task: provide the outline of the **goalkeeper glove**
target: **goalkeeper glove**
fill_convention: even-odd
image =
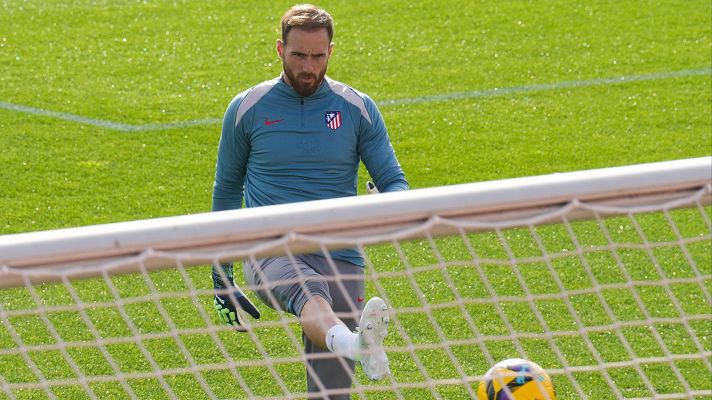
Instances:
[[[213,266],[212,274],[215,291],[214,302],[214,306],[222,322],[235,328],[240,331],[246,331],[245,324],[241,317],[239,310],[244,310],[256,319],[260,319],[260,312],[244,293],[234,284],[233,277],[233,266],[231,263],[218,266]],[[223,272],[222,274],[216,268],[221,268]]]

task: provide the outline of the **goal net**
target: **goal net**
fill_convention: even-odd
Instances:
[[[358,367],[349,394],[357,399],[477,399],[477,385],[491,365],[508,358],[525,358],[542,366],[550,376],[559,399],[709,399],[712,395],[712,242],[711,207],[712,157],[692,159],[558,174],[249,209],[31,233],[0,236],[0,399],[145,399],[306,398],[304,354],[300,327],[294,317],[261,304],[239,273],[241,260],[357,247],[364,253],[366,298],[379,295],[390,306],[391,324],[385,344],[393,375],[372,383]],[[222,324],[213,307],[211,265],[235,260],[236,281],[264,314],[258,321],[246,316],[246,333]],[[320,395],[344,394],[343,390]]]

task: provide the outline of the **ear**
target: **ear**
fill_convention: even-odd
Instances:
[[[329,59],[331,56],[335,45],[333,42],[329,44],[328,55]]]
[[[279,57],[283,59],[283,53],[284,49],[282,40],[280,39],[278,39],[276,43],[276,50],[279,56]]]

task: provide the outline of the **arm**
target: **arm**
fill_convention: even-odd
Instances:
[[[243,191],[247,162],[250,150],[249,142],[243,128],[243,121],[236,123],[236,113],[241,100],[238,95],[230,104],[225,113],[222,128],[218,151],[214,184],[212,198],[212,211],[219,211],[233,209],[238,209],[242,207]]]
[[[236,112],[241,100],[239,95],[231,103],[225,113],[219,145],[212,199],[212,211],[218,211],[242,208],[244,182],[247,161],[250,151],[249,142],[243,128],[243,122],[236,123]],[[215,291],[214,305],[223,323],[234,326],[237,330],[244,330],[244,324],[237,309],[244,309],[255,318],[261,317],[259,311],[234,283],[233,270],[233,263],[212,266],[212,278]]]
[[[364,95],[365,105],[371,119],[370,123],[364,119],[362,120],[361,129],[359,137],[359,154],[366,168],[373,179],[379,192],[388,192],[404,190],[408,190],[409,186],[404,173],[397,159],[394,151],[389,139],[387,131],[381,114],[374,102],[368,97]]]

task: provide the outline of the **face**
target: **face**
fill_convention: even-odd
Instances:
[[[277,51],[282,61],[285,80],[294,90],[302,96],[307,97],[315,93],[322,82],[328,66],[328,60],[331,54],[333,46],[328,37],[326,29],[307,30],[294,28],[288,32],[286,43],[277,40]]]

